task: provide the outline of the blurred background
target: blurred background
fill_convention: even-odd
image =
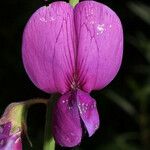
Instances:
[[[101,126],[94,136],[88,139],[86,135],[80,146],[71,149],[75,150],[150,150],[150,6],[146,0],[102,0],[100,1],[112,8],[117,13],[123,23],[125,43],[124,44],[124,54],[122,66],[117,76],[109,86],[100,91],[91,92],[92,97],[96,99],[101,119]],[[44,0],[8,0],[6,1],[1,1],[0,6],[0,114],[2,114],[5,108],[9,103],[17,101],[23,101],[32,98],[40,97],[49,98],[49,95],[37,89],[30,81],[24,70],[21,57],[21,45],[23,29],[28,19],[34,11],[44,4]],[[37,105],[29,108],[28,127],[28,132],[33,145],[32,149],[29,145],[26,138],[24,138],[24,150],[42,150],[43,134],[45,118],[45,106]],[[58,146],[57,146],[56,150],[66,150]]]

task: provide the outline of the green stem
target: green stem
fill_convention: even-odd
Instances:
[[[37,98],[36,99],[32,99],[22,102],[25,104],[26,104],[27,107],[29,107],[36,104],[43,104],[47,105],[47,104],[49,100],[50,99]]]
[[[44,141],[43,150],[55,150],[55,142],[52,135],[52,125],[51,127],[52,123],[51,124],[52,116],[52,110],[55,103],[56,99],[58,99],[58,95],[56,94],[54,95],[52,95],[47,105],[46,120],[45,126],[45,130]]]
[[[74,8],[76,4],[79,3],[79,0],[69,0],[69,2]]]

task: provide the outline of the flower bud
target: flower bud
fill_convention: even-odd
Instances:
[[[21,134],[21,131],[17,131],[19,132],[13,134],[12,132],[11,134],[11,130],[12,126],[10,122],[7,123],[0,126],[0,149],[3,150],[22,150]]]
[[[24,129],[23,130],[23,125],[25,121],[25,107],[24,103],[11,103],[6,109],[0,120],[0,150],[22,150],[21,134]]]

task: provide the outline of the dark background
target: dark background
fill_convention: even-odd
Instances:
[[[123,62],[120,70],[117,76],[109,86],[102,90],[93,92],[91,94],[97,101],[99,111],[101,118],[101,126],[94,136],[90,138],[84,137],[84,138],[80,146],[72,149],[77,150],[88,150],[86,149],[95,150],[150,150],[150,73],[150,6],[146,0],[101,0],[101,2],[109,6],[117,13],[121,20],[123,25],[125,41]],[[26,74],[22,63],[21,54],[21,43],[23,30],[26,23],[29,18],[34,11],[44,4],[43,0],[8,0],[0,2],[0,113],[2,113],[7,105],[12,102],[25,100],[38,97],[49,98],[49,96],[35,87],[31,82]],[[28,132],[32,142],[33,142],[33,148],[30,147],[25,137],[24,139],[24,150],[42,150],[42,145],[45,116],[45,106],[37,105],[30,108],[28,119]],[[57,147],[57,149],[63,150],[64,148]]]

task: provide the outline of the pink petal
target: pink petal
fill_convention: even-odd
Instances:
[[[59,145],[67,147],[73,147],[79,144],[80,144],[82,135],[82,130],[80,122],[80,118],[77,105],[76,96],[74,93],[69,92],[62,96],[60,98],[57,102],[54,107],[52,125],[53,133],[55,140]]]
[[[13,150],[22,150],[22,143],[21,138],[18,138],[15,142],[14,147],[13,145]]]
[[[75,10],[74,8],[75,21],[76,33],[78,46],[77,57],[77,65],[78,77],[79,83],[84,91],[90,92],[92,90],[96,89],[100,89],[104,87],[111,82],[116,75],[120,67],[122,58],[123,48],[123,35],[122,26],[120,21],[118,17],[111,9],[104,5],[100,3],[93,1],[83,1],[76,5]]]
[[[39,88],[44,91],[50,93],[56,92],[65,93],[70,87],[74,72],[75,67],[74,66],[75,62],[74,57],[74,51],[75,41],[74,32],[73,13],[73,9],[68,3],[62,2],[55,2],[46,7],[46,6],[42,7],[35,12],[31,17],[28,22],[25,28],[23,36],[23,44],[22,48],[23,62],[26,70],[33,83]]]
[[[90,96],[89,94],[84,92],[80,90],[77,91],[77,96],[78,108],[80,113],[80,117],[81,117],[84,123],[86,128],[87,128],[89,135],[90,136],[92,136],[99,127],[100,122],[99,117],[99,116],[96,105],[96,101],[91,97]]]

